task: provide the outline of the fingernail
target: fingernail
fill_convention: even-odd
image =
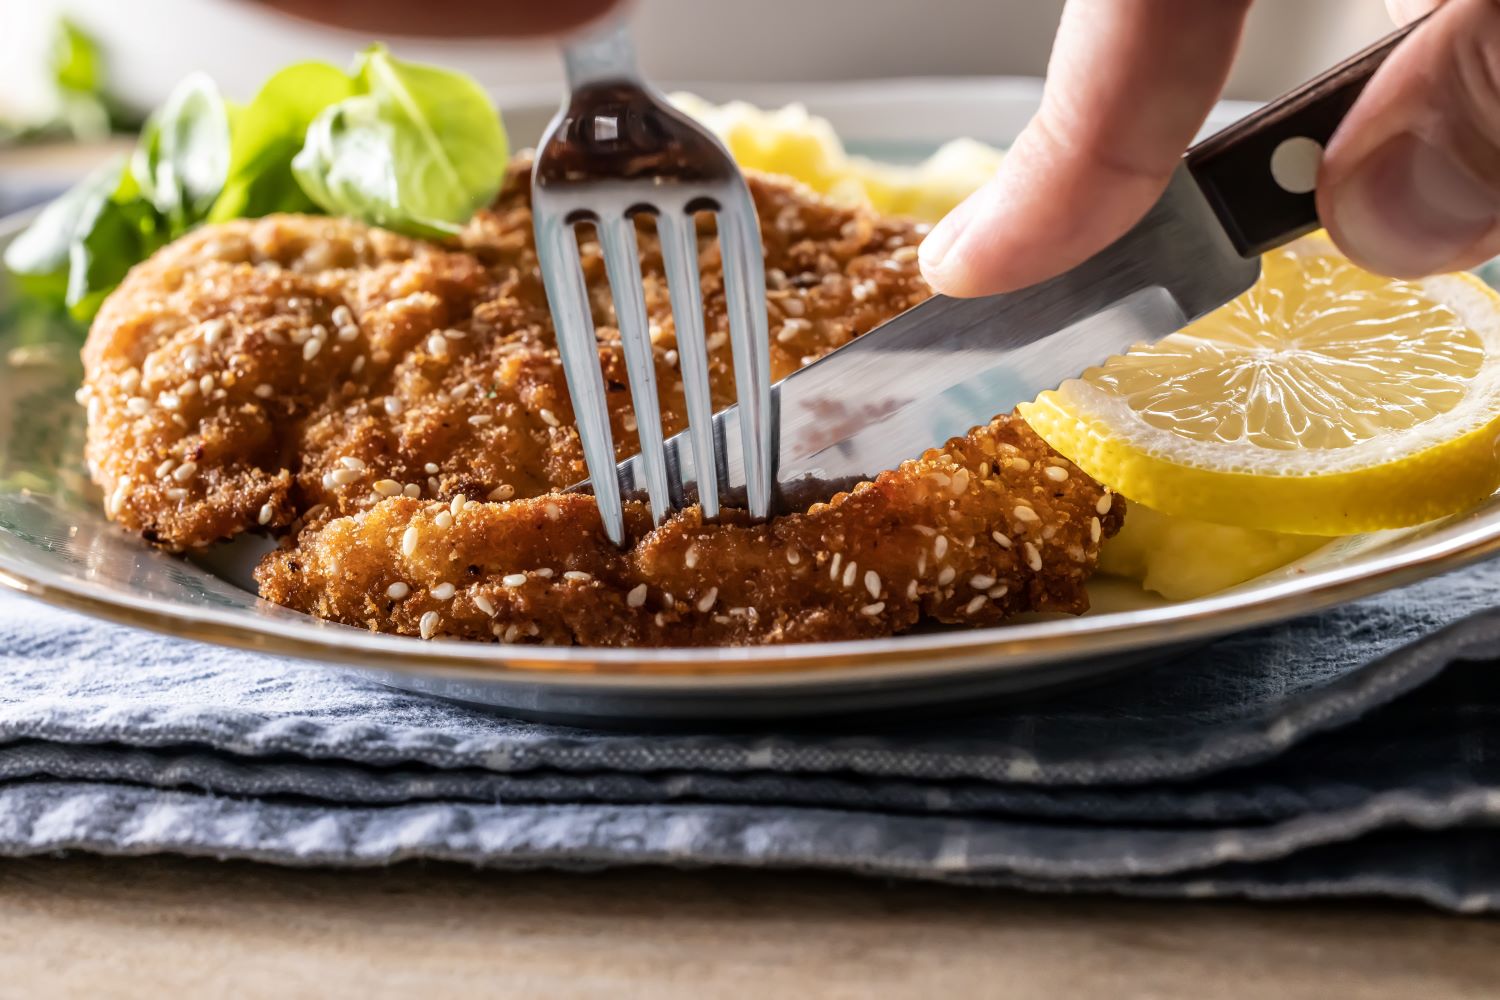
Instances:
[[[940,269],[944,260],[968,227],[978,209],[981,192],[975,192],[950,211],[932,230],[919,246],[919,262],[925,273]]]
[[[1445,151],[1410,133],[1395,137],[1370,155],[1336,195],[1330,224],[1346,252],[1366,266],[1396,276],[1417,276],[1440,271],[1493,229],[1500,216],[1500,192],[1486,184]]]

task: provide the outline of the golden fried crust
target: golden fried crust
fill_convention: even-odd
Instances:
[[[757,525],[733,519],[704,525],[695,509],[682,512],[654,531],[641,503],[626,509],[631,545],[619,550],[602,533],[596,505],[587,496],[555,494],[509,503],[446,504],[401,497],[305,531],[294,546],[271,554],[256,572],[264,596],[278,603],[352,625],[411,635],[629,646],[752,644],[872,637],[905,631],[921,620],[989,626],[1022,611],[1080,612],[1088,606],[1084,589],[1102,541],[1121,527],[1124,505],[1054,452],[1017,417],[1004,417],[806,512]]]
[[[279,532],[319,506],[345,515],[372,507],[391,486],[425,497],[524,498],[579,482],[586,473],[534,254],[526,162],[513,166],[494,209],[480,213],[448,249],[344,220],[292,215],[240,221],[199,229],[135,268],[100,312],[85,350],[90,417],[87,458],[111,517],[164,548],[186,550],[258,528]],[[917,227],[832,205],[791,184],[752,177],[767,255],[773,377],[781,378],[930,295],[916,268]],[[643,227],[639,240],[665,429],[670,435],[686,427],[670,302],[655,234]],[[615,441],[621,459],[638,450],[623,360],[597,244],[585,243],[581,257],[592,288]],[[714,403],[721,408],[735,398],[718,246],[705,228],[700,259]]]
[[[587,475],[533,250],[526,162],[516,163],[493,209],[480,213],[450,245],[438,246],[340,219],[283,215],[205,227],[138,266],[100,311],[85,348],[89,467],[104,492],[107,514],[162,547],[183,551],[253,530],[283,537],[256,574],[266,598],[324,617],[383,631],[494,640],[629,645],[779,642],[892,634],[928,620],[986,625],[1027,610],[1082,611],[1100,540],[1118,529],[1123,506],[1053,452],[1017,418],[1006,417],[809,512],[758,526],[734,519],[708,526],[690,509],[653,532],[641,507],[629,509],[632,546],[618,551],[603,538],[592,499],[553,493]],[[766,249],[773,377],[781,378],[928,297],[915,260],[920,227],[833,205],[781,180],[750,178]],[[665,430],[672,434],[686,426],[670,301],[654,234],[644,221],[638,234]],[[590,284],[614,435],[621,458],[638,450],[625,370],[597,244],[585,242],[580,253]],[[699,259],[715,408],[735,398],[720,262],[710,228],[702,228]]]

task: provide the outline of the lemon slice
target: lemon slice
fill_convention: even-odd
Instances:
[[[1339,535],[1413,525],[1470,508],[1500,489],[1500,298],[1475,277],[1458,273],[1408,282],[1377,277],[1355,267],[1320,233],[1265,256],[1261,280],[1243,296],[1176,334],[1115,358],[1021,408],[1024,418],[1055,448],[1120,493],[1163,513],[1221,524],[1303,535]]]

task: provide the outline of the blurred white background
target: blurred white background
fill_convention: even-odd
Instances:
[[[1061,5],[1057,0],[638,0],[637,33],[646,70],[666,82],[851,80],[899,76],[1041,75]],[[47,101],[45,65],[50,33],[58,15],[66,11],[106,47],[114,91],[139,108],[155,105],[178,78],[193,70],[208,70],[231,97],[246,98],[273,69],[296,59],[321,58],[343,64],[368,38],[287,20],[243,0],[0,0],[0,115],[23,116]],[[1381,0],[1259,0],[1227,96],[1258,99],[1271,97],[1390,30]],[[560,72],[551,46],[507,44],[478,39],[441,42],[389,39],[397,53],[464,68],[504,98],[556,87]]]

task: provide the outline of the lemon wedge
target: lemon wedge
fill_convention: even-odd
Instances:
[[[1265,256],[1262,277],[1248,293],[1176,334],[1113,359],[1021,408],[1036,432],[1095,478],[1158,512],[1215,523],[1301,535],[1340,535],[1414,525],[1470,508],[1500,489],[1500,297],[1472,275],[1454,274],[1407,282],[1369,275],[1341,256],[1324,235],[1316,234]]]

